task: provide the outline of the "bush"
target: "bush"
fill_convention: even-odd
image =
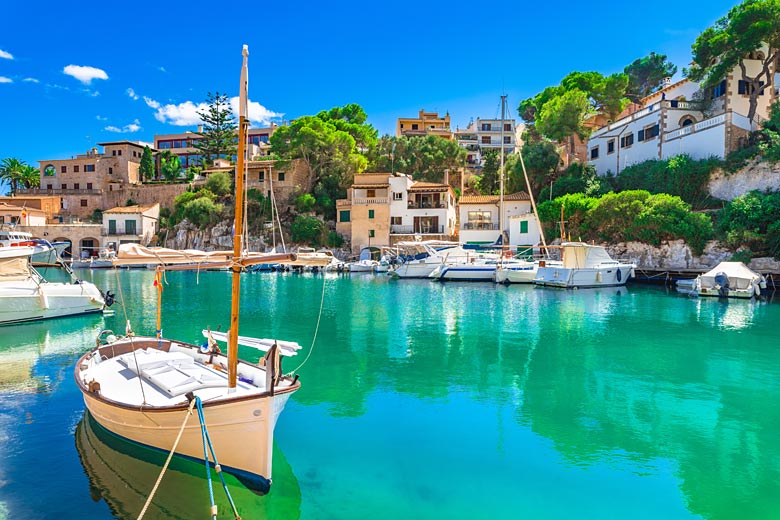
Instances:
[[[588,229],[583,225],[587,214],[596,204],[598,199],[592,197],[588,197],[581,193],[568,194],[550,201],[545,201],[538,206],[538,211],[541,222],[546,224],[545,230],[548,234],[555,235],[559,235],[559,224],[561,216],[561,207],[564,206],[564,218],[569,236],[580,237],[588,234]]]
[[[304,194],[298,195],[295,199],[295,207],[297,212],[302,213],[306,213],[312,211],[316,203],[316,200],[311,194],[305,193]]]
[[[326,243],[327,246],[333,248],[338,248],[342,247],[345,241],[342,235],[334,231],[329,231],[327,236]]]
[[[325,229],[325,224],[317,218],[304,215],[298,215],[293,222],[291,226],[291,236],[293,241],[299,243],[307,243],[313,246],[317,246],[321,245]]]
[[[232,183],[231,176],[226,172],[216,172],[211,174],[210,174],[205,182],[205,188],[214,194],[218,197],[226,196],[232,192]]]
[[[201,197],[187,203],[183,208],[182,212],[182,216],[194,224],[201,228],[218,221],[224,208],[221,204],[217,204],[208,197]]]

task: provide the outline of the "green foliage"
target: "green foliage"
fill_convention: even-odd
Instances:
[[[399,172],[409,174],[416,180],[422,180],[432,182],[443,182],[446,170],[455,171],[464,166],[468,152],[459,146],[456,141],[446,139],[439,136],[427,135],[428,136],[396,137],[384,136],[378,141],[372,162],[373,171],[388,172]]]
[[[228,195],[232,192],[232,182],[231,175],[226,172],[214,172],[208,176],[205,182],[204,187],[218,197],[222,197]]]
[[[193,146],[198,149],[207,163],[221,157],[232,158],[236,153],[236,141],[235,143],[237,125],[233,116],[228,96],[217,91],[213,94],[209,92],[206,102],[209,106],[204,112],[198,111],[202,124],[202,131],[198,133],[198,141]]]
[[[307,193],[298,195],[295,199],[295,203],[296,211],[300,213],[304,213],[312,211],[315,207],[316,201],[315,197]]]
[[[93,223],[102,223],[103,221],[103,210],[101,209],[95,209],[92,214],[89,220]]]
[[[539,200],[547,200],[555,196],[560,196],[573,193],[583,193],[587,196],[599,196],[607,193],[613,189],[608,179],[597,175],[594,167],[589,165],[575,162],[570,165],[561,177],[554,181],[552,188],[546,186],[539,192]]]
[[[586,93],[577,89],[573,89],[551,99],[542,106],[536,117],[535,124],[537,130],[545,136],[553,140],[560,141],[571,135],[576,134],[584,139],[589,135],[589,130],[584,124],[585,120],[592,114],[590,104]]]
[[[565,226],[568,235],[576,238],[580,238],[588,236],[588,229],[585,223],[585,220],[588,213],[597,203],[599,199],[592,197],[588,197],[581,193],[576,193],[572,194],[568,194],[550,201],[541,202],[538,206],[538,212],[540,221],[546,225],[547,231],[551,236],[560,235],[560,230],[561,208],[563,205]]]
[[[495,149],[491,149],[484,152],[484,164],[480,176],[476,177],[474,187],[477,192],[484,195],[498,194],[500,191],[500,151]]]
[[[774,222],[767,228],[766,241],[768,252],[771,256],[777,260],[780,260],[780,220]]]
[[[615,179],[615,185],[620,190],[646,190],[652,193],[666,193],[678,196],[697,209],[711,207],[713,202],[709,194],[707,186],[712,172],[722,166],[722,161],[716,158],[696,160],[686,155],[679,155],[666,160],[650,160],[630,166],[621,171]]]
[[[139,172],[142,179],[146,180],[150,180],[154,178],[155,171],[152,153],[150,147],[145,145],[143,150],[139,168]]]
[[[624,73],[628,76],[629,80],[626,96],[635,102],[639,102],[641,99],[658,90],[664,78],[673,76],[677,71],[677,66],[668,61],[666,55],[651,52],[648,56],[637,59],[629,65],[624,68]]]
[[[345,241],[342,235],[334,231],[329,231],[327,235],[326,244],[327,247],[338,248],[342,247]]]
[[[133,199],[127,199],[125,204],[126,206],[127,207],[132,206],[136,206],[138,203]]]
[[[753,252],[749,249],[739,249],[730,257],[729,261],[734,262],[741,262],[745,264],[749,264],[753,257]]]
[[[316,247],[321,245],[325,231],[325,224],[317,218],[304,215],[297,215],[291,226],[291,236],[293,241],[299,243],[306,243]]]
[[[161,172],[164,178],[170,182],[172,182],[180,176],[182,168],[179,157],[168,151],[166,151],[161,154],[160,167]]]
[[[725,78],[750,54],[767,45],[769,50],[763,58],[761,70],[754,76],[747,75],[748,67],[740,68],[740,79],[749,83],[749,109],[747,117],[752,120],[756,112],[762,83],[767,86],[772,84],[772,70],[771,65],[777,59],[780,46],[780,0],[744,0],[739,4],[732,8],[725,17],[721,18],[699,35],[692,47],[693,63],[690,69],[686,71],[689,78],[695,81],[702,81],[705,87],[712,87]]]
[[[38,169],[16,158],[5,158],[0,163],[0,183],[4,182],[8,184],[13,195],[20,188],[35,188],[40,186],[40,173]]]
[[[557,146],[552,142],[545,140],[541,140],[536,142],[526,142],[521,150],[522,156],[528,175],[532,190],[537,194],[543,188],[549,185],[550,181],[554,178],[556,171],[560,163],[560,157]],[[518,161],[513,167],[511,171],[510,177],[515,184],[514,186],[525,190],[525,183],[521,165]]]
[[[216,223],[220,218],[224,208],[221,204],[217,204],[209,197],[203,196],[187,203],[183,208],[182,216],[198,227],[203,228],[210,224]]]
[[[186,191],[175,198],[174,203],[173,219],[177,222],[185,218],[185,208],[192,202],[201,198],[207,198],[213,202],[215,201],[216,195],[207,189],[204,188],[197,191]]]

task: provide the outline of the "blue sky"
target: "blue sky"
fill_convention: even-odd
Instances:
[[[272,117],[290,119],[354,101],[362,105],[381,134],[394,132],[396,117],[415,115],[419,109],[449,111],[454,126],[465,127],[471,118],[500,116],[500,94],[507,93],[513,118],[517,104],[574,70],[612,73],[651,51],[667,54],[680,69],[689,62],[691,45],[699,33],[728,11],[737,0],[680,1],[665,9],[646,9],[627,2],[433,2],[197,2],[65,2],[12,0],[0,7],[6,21],[0,39],[0,157],[16,157],[36,165],[38,160],[62,158],[81,153],[98,142],[122,139],[152,141],[153,135],[194,129],[194,106],[204,101],[209,90],[237,95],[242,43],[250,46],[250,94],[257,123]]]

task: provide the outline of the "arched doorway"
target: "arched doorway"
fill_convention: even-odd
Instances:
[[[689,115],[683,117],[680,121],[680,127],[686,127],[692,125],[696,122],[695,118]]]
[[[63,258],[68,258],[72,257],[72,241],[65,237],[60,237],[50,241],[53,243],[67,243],[67,247],[62,250],[61,255]]]
[[[96,239],[87,237],[80,240],[79,258],[86,258],[98,255],[99,249],[99,241]]]

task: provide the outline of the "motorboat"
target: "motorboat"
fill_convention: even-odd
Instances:
[[[417,241],[415,242],[401,242],[396,245],[397,255],[395,264],[388,273],[393,277],[400,278],[428,278],[432,272],[443,264],[456,262],[462,258],[466,258],[469,253],[456,243],[433,241]]]
[[[753,271],[741,262],[722,262],[714,268],[696,278],[693,284],[693,291],[700,296],[749,299],[755,296],[760,296],[762,289],[766,289],[766,280],[762,275]]]
[[[537,275],[533,282],[538,285],[566,288],[582,288],[620,286],[625,285],[629,278],[633,276],[635,264],[613,260],[602,246],[593,245],[581,242],[565,242],[560,246],[562,256],[561,265],[546,265],[537,269]]]
[[[116,253],[113,249],[107,248],[99,250],[99,251],[97,256],[86,256],[81,259],[73,259],[71,262],[70,267],[74,269],[85,269],[108,268],[112,268],[117,257]]]
[[[0,230],[0,247],[34,247],[34,252],[30,260],[35,264],[53,264],[58,262],[62,254],[71,244],[67,242],[58,242],[52,243],[46,240],[34,238],[32,233],[14,230],[8,231]]]
[[[0,325],[100,312],[113,301],[109,292],[106,296],[92,283],[75,279],[72,283],[48,282],[30,265],[30,257],[35,253],[35,248],[31,246],[0,248]]]
[[[368,259],[363,259],[355,262],[350,262],[348,265],[348,269],[350,273],[374,273],[375,267],[379,265],[379,261]]]
[[[530,263],[522,259],[507,258],[498,253],[490,253],[472,252],[467,256],[453,263],[445,263],[436,268],[428,277],[442,281],[493,281],[497,267],[501,266],[510,267],[525,267]]]
[[[494,278],[495,283],[510,284],[533,284],[539,267],[547,267],[562,266],[562,262],[556,260],[546,259],[539,259],[541,260],[528,261],[511,264],[503,264],[496,267]]]

